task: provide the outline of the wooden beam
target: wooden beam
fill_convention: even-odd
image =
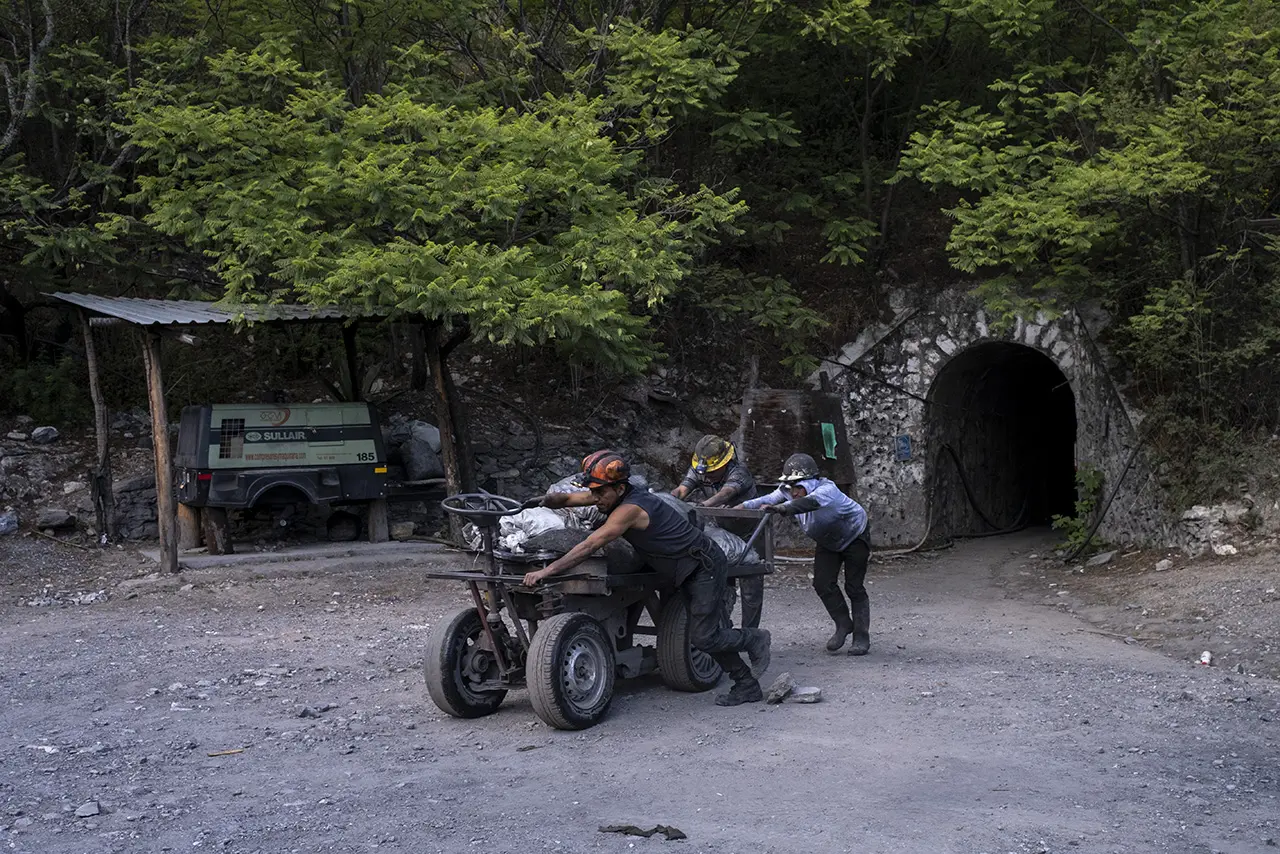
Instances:
[[[158,527],[160,540],[161,569],[171,572],[178,572],[176,518],[176,504],[173,488],[172,467],[166,406],[161,365],[161,338],[153,332],[143,332],[143,354],[147,380],[154,453]]]
[[[234,551],[230,533],[229,519],[226,509],[221,507],[206,507],[201,509],[200,514],[205,543],[209,554],[214,555],[232,554]]]
[[[85,312],[80,311],[80,317],[88,370],[89,388],[95,414],[96,464],[90,476],[92,502],[95,508],[97,530],[100,538],[105,536],[109,540],[116,540],[117,533],[115,523],[113,486],[110,459],[110,435],[109,414],[102,391],[91,320]]]
[[[178,549],[183,550],[196,548],[201,545],[201,535],[200,522],[197,508],[178,502],[177,507],[177,513],[176,520]]]
[[[386,499],[378,499],[370,502],[368,510],[368,540],[372,543],[380,543],[390,540],[388,503]]]

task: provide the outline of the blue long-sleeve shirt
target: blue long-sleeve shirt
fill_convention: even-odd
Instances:
[[[863,507],[840,490],[835,483],[824,477],[799,482],[806,491],[806,496],[794,502],[798,521],[807,534],[821,547],[834,551],[843,551],[866,529],[867,513]],[[767,495],[742,503],[748,509],[758,509],[766,505],[777,505],[790,501],[789,492],[780,487]],[[816,508],[809,510],[805,509],[816,504]]]

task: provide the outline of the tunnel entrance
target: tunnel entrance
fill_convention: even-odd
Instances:
[[[1026,346],[1002,342],[986,342],[958,353],[939,371],[930,388],[928,414],[929,466],[932,537],[988,532],[1017,526],[1048,524],[1054,514],[1074,514],[1076,413],[1074,394],[1064,374],[1045,354]]]

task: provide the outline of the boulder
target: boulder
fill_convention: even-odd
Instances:
[[[65,509],[55,508],[47,508],[40,511],[37,517],[36,524],[37,529],[59,529],[74,526],[76,522],[76,517]]]
[[[34,429],[31,434],[31,441],[36,444],[41,445],[48,445],[58,440],[60,434],[58,430],[51,426],[42,426]]]

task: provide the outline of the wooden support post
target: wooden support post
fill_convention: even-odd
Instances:
[[[378,499],[371,502],[368,509],[368,540],[372,543],[379,543],[386,542],[390,539],[389,528],[389,522],[388,503],[386,499]]]
[[[226,509],[221,507],[205,507],[200,510],[200,515],[205,543],[210,555],[233,554],[228,515]]]
[[[158,527],[160,540],[161,567],[163,571],[178,572],[175,498],[173,490],[172,465],[161,363],[161,338],[153,332],[143,331],[143,353],[147,379],[154,453]]]
[[[362,379],[359,374],[356,343],[356,324],[353,322],[342,326],[342,333],[347,373],[350,379],[349,398],[351,402],[357,402],[361,400],[362,384]]]
[[[177,546],[180,550],[196,548],[201,544],[201,538],[200,522],[197,509],[186,504],[179,502],[177,506]]]
[[[79,314],[81,322],[88,371],[89,387],[95,415],[95,432],[97,455],[95,467],[90,476],[92,502],[95,509],[97,530],[100,537],[105,535],[108,540],[116,540],[117,533],[115,523],[114,500],[110,459],[110,435],[109,414],[102,391],[91,320],[82,310]]]

